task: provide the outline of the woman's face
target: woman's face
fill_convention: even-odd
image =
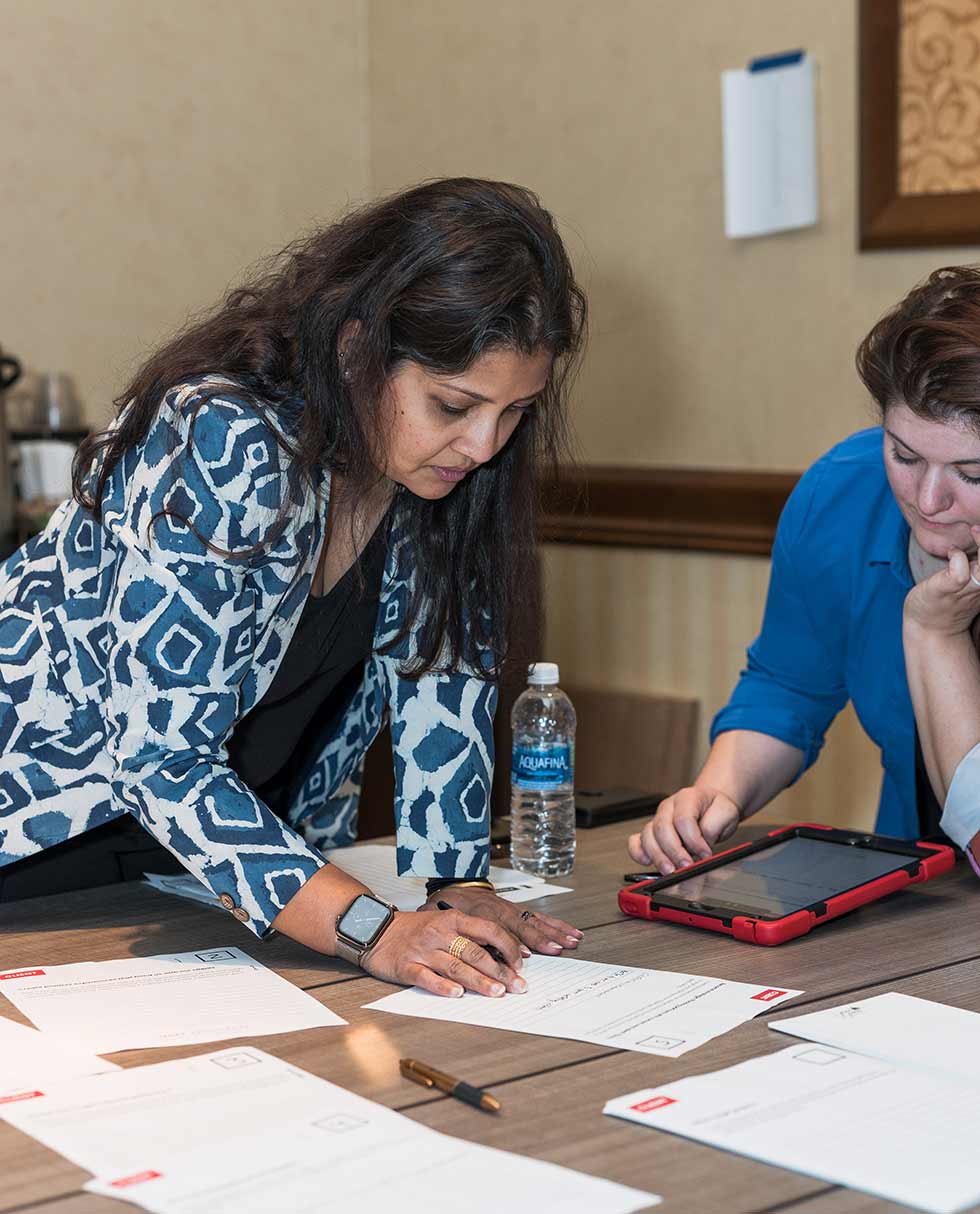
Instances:
[[[897,502],[919,544],[930,554],[944,559],[954,547],[971,554],[977,548],[970,535],[970,526],[980,523],[980,437],[972,430],[953,422],[941,423],[918,417],[902,403],[887,408],[884,420],[884,459],[888,480]]]
[[[496,350],[478,357],[463,374],[447,377],[430,373],[414,362],[406,364],[389,379],[387,405],[388,426],[385,476],[422,498],[437,499],[448,495],[468,472],[491,459],[500,451],[547,384],[553,356],[546,349],[530,356],[511,350]]]

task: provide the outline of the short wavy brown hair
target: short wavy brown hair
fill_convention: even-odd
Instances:
[[[920,417],[944,423],[954,421],[980,432],[980,266],[954,266],[938,269],[879,320],[857,348],[856,362],[858,373],[883,415],[892,405],[903,404]]]

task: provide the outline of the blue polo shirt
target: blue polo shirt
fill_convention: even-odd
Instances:
[[[914,768],[915,733],[902,644],[902,603],[913,584],[907,557],[909,531],[886,481],[880,426],[853,435],[823,456],[803,475],[781,514],[773,551],[771,577],[761,634],[748,651],[748,663],[729,701],[712,722],[711,737],[732,729],[749,729],[779,738],[804,752],[804,771],[816,760],[833,717],[851,700],[864,730],[881,750],[883,778],[876,828],[881,833],[907,838],[919,837]]]

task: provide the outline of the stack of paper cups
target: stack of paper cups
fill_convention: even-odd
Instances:
[[[19,486],[22,499],[29,500],[36,498],[62,500],[71,494],[71,470],[76,448],[73,443],[51,439],[46,440],[24,441],[19,444],[20,463],[19,474]]]

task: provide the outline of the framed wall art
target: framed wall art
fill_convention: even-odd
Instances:
[[[980,244],[980,0],[860,0],[859,23],[860,185],[859,246],[863,249],[947,245]]]

